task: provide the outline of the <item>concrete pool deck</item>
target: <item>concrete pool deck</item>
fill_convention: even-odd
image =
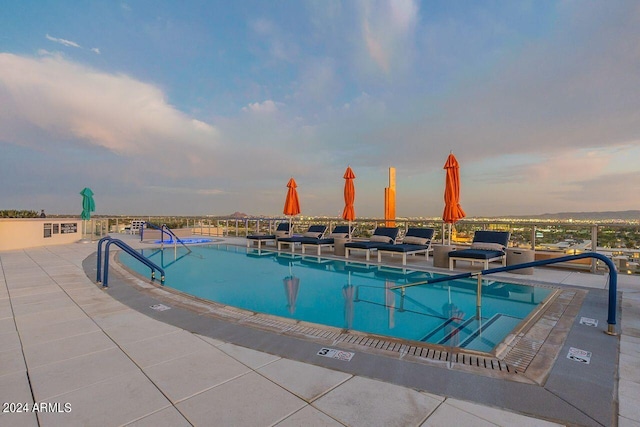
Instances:
[[[130,307],[146,304],[146,295],[129,295],[128,306],[119,301],[117,292],[126,293],[128,289],[103,291],[85,274],[82,262],[97,249],[95,243],[55,246],[0,253],[0,392],[4,406],[0,416],[0,425],[42,425],[150,425],[157,426],[204,425],[491,425],[558,425],[558,419],[545,420],[509,410],[499,405],[484,405],[453,397],[453,393],[431,393],[417,387],[406,387],[360,374],[347,373],[339,360],[333,369],[299,361],[302,357],[293,353],[290,358],[232,343],[235,339],[220,340],[157,320]],[[618,425],[640,426],[640,409],[637,405],[640,384],[640,277],[620,275],[618,287],[622,294],[622,318],[616,329],[621,333],[618,372]],[[551,269],[536,269],[534,279],[541,281],[603,289],[606,284],[606,276]],[[237,331],[225,324],[220,324],[230,338]],[[258,345],[262,335],[257,329],[252,338]],[[15,412],[27,403],[29,412]],[[33,401],[38,402],[40,411],[33,412]],[[234,242],[244,246],[244,238]]]

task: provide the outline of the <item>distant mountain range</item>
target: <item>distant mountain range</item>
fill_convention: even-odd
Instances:
[[[626,211],[614,211],[592,212],[570,212],[548,213],[533,215],[525,215],[511,216],[514,218],[533,218],[540,219],[563,220],[571,219],[578,220],[635,220],[640,219],[640,210],[628,210]]]

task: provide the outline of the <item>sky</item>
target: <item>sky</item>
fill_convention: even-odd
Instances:
[[[495,1],[242,0],[132,1],[0,0],[0,209],[42,209],[51,214],[81,214],[81,189],[89,186],[95,194],[96,215],[227,215],[237,211],[255,215],[281,216],[289,178],[297,181],[302,215],[340,216],[343,209],[344,170],[350,165],[356,176],[356,216],[382,218],[389,167],[395,167],[398,217],[442,216],[446,157],[452,152],[460,163],[461,205],[469,217],[640,209],[640,4],[637,0]]]

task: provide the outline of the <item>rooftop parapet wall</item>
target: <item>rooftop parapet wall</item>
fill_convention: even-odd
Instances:
[[[76,242],[80,240],[82,236],[82,220],[75,218],[15,218],[3,219],[0,219],[0,251],[13,250],[35,247],[65,244]]]

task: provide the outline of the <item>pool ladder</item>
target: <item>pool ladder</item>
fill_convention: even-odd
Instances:
[[[97,267],[96,282],[104,288],[108,288],[109,258],[109,250],[111,245],[114,244],[133,257],[147,266],[151,269],[151,281],[155,280],[155,272],[157,271],[161,273],[160,283],[164,285],[165,273],[163,269],[121,240],[108,236],[98,240],[97,255]],[[102,255],[102,250],[103,244],[105,242],[104,257]]]

